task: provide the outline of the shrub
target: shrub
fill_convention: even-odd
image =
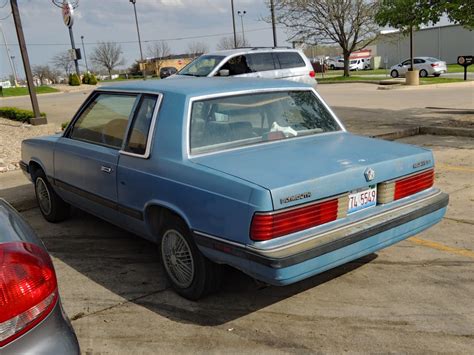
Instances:
[[[89,84],[90,79],[90,75],[87,71],[83,76],[82,79],[82,83],[85,84]]]
[[[69,75],[69,85],[72,86],[79,86],[81,83],[79,76],[75,73]]]
[[[69,124],[69,121],[66,121],[62,123],[61,126],[61,130],[64,131]]]
[[[2,117],[22,122],[29,122],[29,119],[35,117],[33,111],[29,110],[21,109],[14,107],[0,107],[0,117]],[[46,113],[42,112],[40,114],[41,117],[46,117]]]
[[[97,79],[95,75],[94,74],[90,74],[89,80],[88,84],[91,85],[97,85],[98,80]]]

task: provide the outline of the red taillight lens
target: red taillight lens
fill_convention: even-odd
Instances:
[[[429,188],[433,186],[434,182],[434,170],[432,169],[427,171],[404,178],[400,179],[395,182],[395,186],[394,199],[397,200],[416,193]]]
[[[310,77],[314,78],[316,76],[315,71],[310,71],[309,74]]]
[[[33,327],[48,315],[56,303],[58,297],[56,276],[51,259],[45,250],[33,244],[21,242],[2,243],[0,246],[0,346],[7,344]]]
[[[261,214],[257,213],[253,216],[250,232],[250,236],[252,240],[259,241],[269,240],[281,236],[299,231],[332,221],[337,219],[338,213],[338,199],[334,199],[314,204],[277,213],[271,214]]]
[[[434,67],[438,66],[440,64],[436,63],[432,63],[431,66]]]

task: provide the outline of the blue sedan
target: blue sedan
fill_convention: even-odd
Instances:
[[[169,281],[179,294],[189,299],[199,299],[218,287],[221,274],[221,264],[230,265],[264,282],[274,285],[290,284],[374,252],[422,231],[440,221],[446,211],[449,197],[434,186],[434,160],[432,152],[418,147],[352,135],[311,86],[287,81],[227,78],[196,78],[176,80],[150,81],[99,88],[89,96],[62,134],[25,140],[22,146],[22,168],[34,183],[39,207],[44,217],[51,222],[58,222],[68,217],[71,204],[156,243]]]

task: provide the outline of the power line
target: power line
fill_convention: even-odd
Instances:
[[[168,41],[174,41],[205,38],[224,36],[232,35],[234,32],[228,32],[226,33],[212,34],[208,35],[190,36],[170,38],[151,40],[143,40],[142,42],[148,43]],[[28,43],[27,46],[64,46],[69,45],[66,43]],[[119,44],[128,44],[137,43],[137,40],[131,40],[129,41],[103,41],[107,42]],[[266,30],[271,30],[271,28],[266,27],[264,28],[258,28],[245,31],[247,32],[256,32]],[[96,42],[85,42],[84,45],[96,45],[100,40]],[[9,45],[18,45],[16,42]]]

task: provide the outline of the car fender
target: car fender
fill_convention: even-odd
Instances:
[[[148,201],[144,207],[144,212],[146,211],[153,206],[167,208],[165,209],[169,210],[179,216],[187,225],[189,229],[192,229],[192,225],[191,225],[190,221],[184,212],[177,206],[168,202],[162,200],[154,199],[149,201]],[[147,220],[146,213],[144,215],[145,223],[147,223],[147,225],[150,225],[149,221]]]

